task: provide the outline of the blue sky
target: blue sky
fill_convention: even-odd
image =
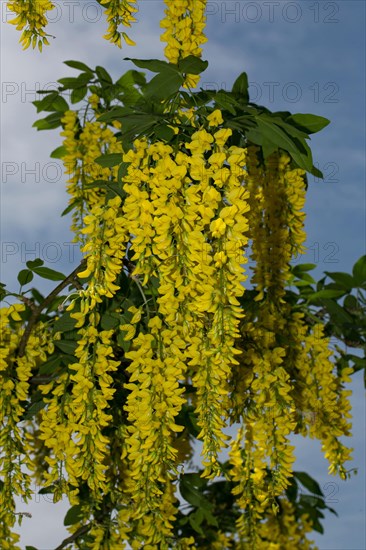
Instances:
[[[207,42],[203,57],[209,61],[209,67],[202,79],[202,88],[230,88],[237,75],[244,70],[248,73],[252,99],[272,109],[318,114],[330,118],[331,124],[311,141],[315,161],[326,176],[325,181],[315,181],[310,175],[307,208],[308,252],[299,261],[317,263],[316,272],[350,270],[355,260],[365,252],[365,7],[364,1],[343,0],[335,2],[302,0],[295,2],[280,1],[248,2],[244,1],[208,2]],[[73,15],[68,2],[56,2],[55,23],[49,25],[49,32],[57,37],[44,52],[22,51],[14,27],[5,24],[8,14],[1,0],[1,75],[2,85],[1,118],[1,170],[2,257],[1,280],[12,286],[14,276],[27,260],[40,256],[52,267],[69,273],[77,263],[79,255],[70,242],[69,219],[59,217],[67,202],[61,164],[49,158],[49,153],[60,144],[57,132],[36,132],[31,126],[37,116],[31,102],[35,99],[34,88],[55,87],[56,80],[73,72],[61,63],[67,59],[79,59],[93,66],[104,65],[115,78],[131,67],[122,57],[163,57],[158,25],[163,12],[163,1],[141,0],[137,24],[130,33],[138,47],[118,50],[101,38],[106,24],[90,1],[75,1]],[[324,536],[313,536],[321,550],[363,550],[366,546],[364,524],[365,511],[364,496],[365,417],[364,394],[361,377],[355,377],[352,385],[355,422],[353,445],[355,449],[354,466],[359,468],[358,476],[345,483],[327,475],[327,467],[316,442],[301,440],[297,442],[298,469],[308,471],[320,480],[340,517],[327,517]],[[29,507],[22,505],[19,509],[32,511],[33,520],[25,519],[22,526],[23,542],[47,550],[59,544],[64,532],[61,520],[66,504],[54,505],[36,498]]]

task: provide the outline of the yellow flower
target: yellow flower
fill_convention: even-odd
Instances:
[[[209,126],[217,126],[223,123],[224,122],[221,111],[219,109],[215,109],[211,114],[207,116],[207,120],[209,121]]]

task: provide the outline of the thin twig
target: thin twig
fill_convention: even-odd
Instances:
[[[37,322],[39,317],[44,309],[48,307],[53,300],[68,284],[72,283],[78,272],[82,270],[86,264],[86,260],[84,258],[79,266],[58,285],[43,301],[39,306],[33,309],[32,314],[28,322],[19,344],[18,351],[18,357],[22,357],[25,352],[26,345],[31,334],[32,330]]]
[[[54,550],[61,550],[65,548],[68,545],[75,541],[79,537],[84,534],[88,532],[91,527],[91,525],[87,525],[80,527],[76,532],[67,538],[62,541],[61,544]]]

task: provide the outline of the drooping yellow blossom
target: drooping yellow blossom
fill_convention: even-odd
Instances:
[[[61,134],[64,138],[63,144],[66,151],[63,160],[66,175],[71,176],[68,181],[68,191],[71,196],[69,203],[73,208],[73,218],[72,229],[75,234],[75,240],[83,242],[82,229],[85,223],[85,219],[92,207],[104,205],[106,192],[105,187],[96,187],[92,184],[97,180],[101,181],[112,182],[116,179],[118,168],[105,168],[96,163],[95,159],[105,153],[121,153],[122,160],[122,146],[113,133],[106,125],[92,120],[86,122],[84,126],[80,131],[78,115],[77,111],[66,111],[62,117],[63,129]],[[95,111],[98,103],[98,96],[94,93],[91,97],[91,104]]]
[[[46,13],[54,9],[54,4],[49,0],[8,0],[7,5],[8,9],[16,14],[15,18],[8,22],[16,26],[16,29],[22,31],[20,41],[24,50],[31,46],[34,48],[38,45],[39,50],[42,51],[43,44],[48,45],[47,35],[44,29],[48,23]]]
[[[161,143],[149,145],[140,140],[135,142],[135,148],[123,157],[130,165],[124,187],[127,197],[123,208],[132,237],[131,258],[135,262],[134,277],[142,277],[142,284],[146,285],[152,276],[157,276],[159,281],[157,304],[159,313],[167,328],[167,335],[174,344],[175,356],[181,355],[179,346],[184,344],[182,361],[186,360],[196,389],[198,424],[200,428],[207,476],[217,469],[217,456],[226,439],[223,433],[225,409],[224,403],[228,393],[227,382],[230,377],[231,365],[237,363],[234,342],[238,335],[238,323],[243,314],[237,299],[245,292],[242,283],[245,279],[241,265],[246,262],[242,251],[247,241],[246,232],[248,228],[246,218],[248,194],[244,186],[245,150],[236,147],[224,148],[223,135],[213,135],[202,129],[194,133],[183,151],[174,152],[172,146]],[[143,348],[140,334],[133,342],[139,357]],[[228,170],[225,188],[221,170]],[[161,348],[164,354],[169,353],[166,344]],[[186,368],[180,374],[181,379],[187,375]],[[142,385],[145,393],[149,387],[146,382]],[[144,336],[150,347],[157,347]],[[157,369],[160,361],[157,357],[154,362]],[[179,412],[178,408],[172,411],[173,417]],[[145,359],[150,352],[146,350],[143,355]],[[210,155],[205,159],[204,154],[209,151]],[[141,403],[136,411],[141,411]]]
[[[79,319],[79,326],[82,326],[83,319],[90,309],[94,308],[96,302],[101,302],[101,296],[113,297],[119,287],[116,280],[121,271],[123,258],[125,254],[126,232],[124,225],[125,221],[119,214],[119,208],[121,204],[121,197],[117,196],[112,199],[109,199],[104,207],[98,206],[93,207],[90,214],[84,217],[85,226],[80,233],[86,236],[86,241],[81,250],[86,254],[87,264],[86,269],[78,273],[78,278],[90,278],[87,289],[79,292],[83,302],[82,310],[78,313],[72,313],[73,317]]]
[[[31,478],[28,471],[32,469],[32,461],[27,444],[24,422],[21,424],[28,403],[29,383],[33,370],[41,363],[47,359],[47,354],[52,352],[54,347],[46,327],[43,323],[39,323],[29,336],[24,352],[21,357],[18,350],[24,331],[22,315],[26,308],[24,304],[15,304],[0,310],[0,458],[0,476],[1,480],[0,503],[0,530],[3,536],[4,548],[14,548],[6,545],[11,541],[15,548],[19,548],[15,544],[18,540],[18,536],[10,532],[15,520],[15,496],[21,497],[26,503],[31,497]]]
[[[307,539],[307,535],[313,530],[311,519],[307,514],[303,514],[299,517],[296,516],[295,509],[292,503],[285,498],[279,498],[280,514],[274,514],[269,511],[265,521],[258,524],[258,529],[261,540],[257,547],[261,550],[293,550],[294,548],[302,550],[316,550],[317,548],[311,540]]]
[[[290,158],[286,153],[273,153],[262,165],[257,155],[258,147],[250,147],[248,155],[248,183],[250,194],[250,235],[252,239],[252,258],[255,263],[253,281],[258,292],[257,300],[262,300],[265,290],[273,303],[280,303],[283,298],[285,286],[289,278],[290,261],[293,255],[303,251],[303,243],[306,236],[303,228],[305,215],[303,211],[305,200],[305,191],[304,170],[289,168]]]
[[[224,122],[221,111],[219,109],[215,109],[211,114],[207,116],[207,120],[209,121],[209,126],[217,126],[223,123]]]
[[[161,21],[160,26],[166,30],[161,36],[161,40],[167,43],[164,51],[165,55],[169,62],[176,64],[179,60],[192,55],[200,58],[202,51],[201,45],[207,41],[204,31],[206,24],[205,7],[206,9],[206,0],[165,0],[166,7],[165,12],[165,18]],[[190,87],[194,87],[198,84],[199,76],[187,74],[186,85]]]
[[[137,2],[136,0],[100,0],[100,5],[106,5],[106,18],[109,26],[107,32],[103,37],[119,47],[122,47],[122,37],[129,46],[135,45],[134,41],[130,39],[126,33],[119,30],[120,25],[127,27],[131,27],[131,23],[137,21],[133,14],[137,12],[138,10],[136,6]]]
[[[102,432],[112,419],[105,411],[114,394],[112,373],[117,369],[119,362],[114,360],[111,344],[112,331],[99,331],[92,324],[79,330],[79,339],[75,354],[76,362],[69,366],[70,373],[60,376],[58,380],[49,385],[40,387],[47,405],[41,412],[40,437],[55,456],[46,458],[50,468],[45,477],[48,483],[57,483],[59,479],[59,463],[64,464],[70,483],[77,488],[80,480],[86,480],[95,498],[99,494],[99,490],[108,491],[104,461],[108,452],[109,440]],[[91,345],[94,353],[89,353]]]
[[[16,14],[15,18],[8,22],[16,26],[16,29],[23,31],[20,40],[24,50],[30,46],[34,48],[38,45],[39,50],[42,51],[43,45],[49,45],[47,38],[47,34],[44,30],[48,22],[47,17],[47,12],[55,9],[55,4],[50,0],[8,0],[7,5],[8,9]],[[100,4],[106,7],[105,12],[108,28],[104,38],[121,48],[123,38],[126,43],[131,46],[136,44],[125,32],[120,30],[120,26],[131,27],[131,23],[137,21],[133,14],[139,10],[136,8],[137,0],[100,0]]]
[[[348,448],[338,439],[342,436],[350,436],[351,425],[350,421],[351,415],[350,411],[351,407],[348,398],[352,391],[344,389],[344,382],[350,381],[348,376],[352,369],[345,369],[340,378],[334,371],[334,364],[331,360],[332,352],[329,347],[329,339],[324,336],[324,326],[318,323],[313,328],[310,334],[306,335],[303,341],[303,348],[297,359],[296,366],[296,374],[298,381],[298,407],[306,412],[301,429],[301,433],[321,440],[323,453],[329,464],[329,474],[339,474],[342,479],[346,479],[347,471],[344,466],[346,461],[351,460],[352,450]]]

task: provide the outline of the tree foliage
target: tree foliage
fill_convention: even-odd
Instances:
[[[40,99],[34,102],[38,113],[48,113],[33,125],[39,130],[61,129],[62,143],[50,156],[64,161],[70,199],[62,215],[72,215],[72,228],[85,258],[72,273],[65,275],[44,265],[42,260],[29,261],[18,274],[19,292],[8,291],[2,283],[0,389],[1,540],[4,548],[17,548],[15,496],[30,500],[32,479],[57,501],[66,496],[71,506],[63,521],[71,533],[58,548],[118,549],[129,543],[132,548],[288,549],[313,547],[307,536],[313,529],[322,532],[321,518],[328,507],[318,483],[306,472],[293,471],[294,451],[292,433],[319,439],[331,473],[347,479],[351,454],[342,437],[350,435],[349,375],[365,366],[358,353],[349,353],[348,348],[365,349],[366,256],[354,264],[353,273],[329,272],[317,283],[310,274],[314,264],[294,264],[294,259],[305,250],[304,209],[308,172],[319,177],[308,143],[310,135],[323,129],[330,121],[320,116],[271,111],[250,101],[247,73],[240,74],[230,91],[192,91],[208,64],[201,59],[205,1],[168,2],[164,21],[167,61],[130,59],[134,66],[114,82],[105,68],[71,60],[64,63],[78,74],[60,78],[58,90],[39,91]],[[10,1],[24,46],[45,44],[45,14],[51,2],[40,2],[35,15],[33,2]],[[102,0],[110,25],[107,38],[120,45],[119,23],[131,23],[134,2]],[[35,275],[58,283],[46,298],[32,284]],[[200,466],[194,458],[198,443],[202,449]]]

